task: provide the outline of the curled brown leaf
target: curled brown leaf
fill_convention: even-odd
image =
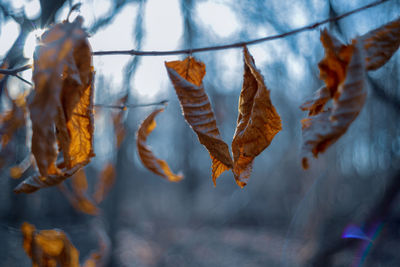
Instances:
[[[303,143],[302,150],[302,163],[304,170],[310,166],[308,161],[311,156],[317,157],[319,153],[323,152],[343,135],[351,124],[357,117],[361,110],[365,102],[366,95],[365,82],[365,70],[363,50],[355,39],[352,44],[337,46],[333,52],[329,51],[331,48],[324,45],[330,40],[330,36],[325,30],[322,34],[321,39],[325,41],[323,43],[326,50],[325,58],[322,60],[323,64],[319,63],[321,74],[321,78],[323,78],[327,87],[333,92],[327,100],[326,89],[322,88],[315,98],[311,101],[305,103],[302,107],[303,110],[309,110],[309,117],[302,120]],[[325,68],[320,66],[330,66],[335,65],[330,61],[336,61],[340,62],[339,68]],[[332,108],[327,108],[325,104],[332,99]],[[335,83],[330,83],[331,79],[335,79]]]
[[[159,113],[164,111],[164,108],[162,108],[154,111],[143,121],[138,130],[137,135],[137,139],[136,143],[139,156],[144,166],[152,172],[165,178],[169,181],[174,182],[178,182],[183,179],[183,176],[178,174],[178,175],[173,173],[166,162],[155,157],[151,150],[146,145],[146,141],[149,134],[154,130],[156,126],[155,117]]]
[[[35,85],[32,100],[29,105],[30,116],[32,123],[32,151],[40,174],[35,175],[29,178],[22,184],[16,188],[16,192],[33,192],[42,187],[46,187],[58,184],[65,179],[69,177],[80,168],[87,164],[94,155],[93,150],[93,73],[91,49],[87,39],[88,35],[82,28],[83,19],[79,16],[72,22],[65,21],[52,27],[43,34],[34,56],[33,80]],[[57,143],[62,153],[64,162],[61,170],[56,163],[58,156]]]
[[[222,139],[219,131],[211,105],[203,85],[202,80],[206,73],[204,63],[198,61],[192,57],[188,57],[182,61],[173,61],[165,63],[170,79],[174,86],[177,95],[179,99],[184,116],[187,122],[196,133],[201,144],[205,146],[210,154],[212,161],[212,178],[215,185],[217,179],[223,171],[230,169],[233,165],[228,146]]]
[[[400,18],[392,21],[357,38],[358,41],[364,46],[365,52],[366,66],[367,70],[375,70],[379,68],[385,64],[392,56],[398,49],[400,44]]]
[[[243,84],[239,100],[239,113],[235,132],[232,144],[232,148],[234,163],[233,172],[237,183],[240,187],[244,187],[247,183],[251,173],[253,159],[260,154],[271,142],[274,137],[281,129],[281,121],[279,116],[271,102],[269,90],[266,87],[262,76],[256,67],[253,58],[245,47],[243,51],[244,55],[244,77]]]

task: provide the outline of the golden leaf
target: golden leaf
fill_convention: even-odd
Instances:
[[[32,153],[34,155],[40,174],[29,177],[25,183],[18,185],[16,192],[32,192],[42,187],[46,187],[58,184],[73,174],[80,168],[87,164],[94,155],[93,150],[93,71],[90,45],[87,40],[87,33],[82,29],[83,18],[77,17],[73,23],[66,21],[55,25],[42,35],[40,44],[36,50],[34,58],[33,80],[35,85],[34,95],[29,107],[32,124]],[[58,168],[56,164],[58,153],[56,146],[56,140],[63,155],[62,169]]]
[[[240,187],[244,187],[247,183],[251,173],[253,159],[260,154],[264,149],[268,147],[274,137],[281,129],[281,121],[279,116],[271,102],[269,90],[265,86],[263,77],[256,68],[253,57],[249,53],[246,46],[243,51],[244,55],[244,77],[243,84],[239,100],[239,112],[236,129],[232,143],[232,148],[234,163],[233,172],[237,183]]]
[[[396,52],[399,47],[400,43],[400,18],[392,21],[357,38],[358,41],[364,46],[365,52],[366,66],[367,70],[375,70],[379,68],[385,64],[392,56]]]
[[[64,267],[79,267],[79,252],[73,245],[65,233],[60,230],[43,230],[38,232],[33,225],[26,222],[21,227],[23,235],[23,246],[25,251],[32,261],[32,265],[36,267],[53,267],[57,266]]]
[[[329,66],[331,60],[342,60],[341,68],[336,69],[330,68],[332,77],[339,77],[330,89],[330,92],[336,92],[329,97],[332,99],[332,108],[327,108],[323,106],[328,102],[327,97],[326,89],[322,88],[318,94],[321,97],[315,97],[313,101],[309,101],[303,105],[303,110],[309,110],[309,117],[302,120],[303,141],[302,152],[303,156],[302,161],[303,168],[307,169],[309,167],[308,158],[312,156],[317,157],[319,153],[323,152],[343,135],[351,124],[356,118],[364,105],[366,96],[365,81],[365,69],[363,52],[356,40],[353,40],[352,44],[347,46],[341,45],[336,51],[346,51],[345,57],[341,57],[339,52],[327,52],[326,56],[323,60]],[[329,41],[330,35],[325,31],[323,33],[325,40]],[[328,88],[330,78],[326,77],[324,80]],[[327,70],[323,68],[321,72]],[[321,98],[323,104],[321,107]],[[330,49],[325,46],[326,50]]]
[[[178,182],[183,179],[183,176],[178,174],[178,175],[174,174],[170,169],[167,163],[163,160],[157,159],[152,152],[146,145],[146,141],[148,136],[156,127],[156,123],[154,119],[157,114],[164,111],[164,108],[161,108],[154,111],[143,121],[139,128],[137,132],[137,148],[139,156],[144,166],[152,172],[165,178],[169,181],[174,182]]]
[[[94,155],[93,150],[93,133],[94,129],[93,120],[93,73],[91,50],[90,46],[87,40],[87,35],[80,25],[68,24],[64,24],[66,33],[71,29],[72,33],[68,38],[74,44],[63,63],[64,65],[61,98],[61,108],[57,114],[56,125],[58,132],[58,140],[63,153],[66,166],[70,168],[85,161]]]
[[[196,133],[201,144],[205,146],[210,154],[212,161],[212,178],[215,185],[217,179],[222,172],[229,169],[233,166],[228,146],[221,138],[210,102],[204,88],[202,80],[206,72],[204,63],[197,61],[192,57],[188,57],[182,61],[174,61],[165,63],[169,76],[174,86],[177,95],[179,99],[184,116],[187,122]]]
[[[100,176],[95,188],[95,191],[93,195],[93,198],[97,204],[103,201],[106,195],[109,191],[115,182],[116,174],[114,167],[112,163],[109,163],[105,165],[100,174]]]
[[[33,77],[35,85],[35,94],[32,102],[29,107],[31,114],[33,132],[32,141],[32,153],[34,154],[41,176],[59,174],[59,170],[55,166],[55,161],[57,157],[55,127],[57,127],[57,138],[62,151],[68,169],[87,161],[93,155],[92,146],[93,124],[93,106],[92,102],[93,94],[92,82],[93,78],[93,71],[91,65],[91,52],[86,33],[82,28],[82,20],[79,16],[74,22],[70,23],[66,21],[55,25],[43,34],[41,43],[35,54]]]

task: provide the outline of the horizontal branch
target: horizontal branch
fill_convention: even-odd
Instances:
[[[230,44],[205,47],[189,49],[175,50],[165,51],[148,51],[126,50],[102,51],[98,51],[91,53],[95,56],[110,55],[119,55],[142,56],[163,56],[167,55],[190,54],[200,52],[213,51],[229,49],[234,48],[238,48],[242,47],[246,45],[252,45],[260,43],[274,40],[279,39],[302,32],[312,30],[322,25],[332,22],[337,21],[351,15],[359,12],[379,5],[389,0],[378,0],[380,1],[373,2],[369,4],[345,13],[336,17],[330,18],[302,27],[280,34],[268,36],[257,39],[246,41],[238,42]]]
[[[18,73],[32,68],[32,67],[33,66],[28,64],[21,67],[10,69],[0,69],[0,75],[8,75],[13,76],[17,78],[31,86],[33,85],[32,82],[29,81],[25,79],[18,75]]]
[[[10,69],[0,69],[0,74],[5,75],[10,75],[14,76],[18,74],[18,73],[32,68],[32,65],[28,65],[30,64],[26,65],[25,65],[21,67]]]
[[[162,105],[166,105],[168,102],[168,100],[164,100],[155,103],[139,104],[114,105],[104,104],[94,104],[95,107],[106,108],[111,108],[125,110],[128,108],[135,108],[151,106]],[[33,84],[25,79],[19,76],[18,73],[32,68],[32,65],[26,65],[21,67],[10,69],[0,69],[0,74],[5,75],[9,75],[14,76],[24,82],[32,86]]]
[[[162,105],[166,105],[168,102],[168,100],[161,100],[163,101],[153,103],[141,104],[132,104],[118,105],[100,104],[94,104],[95,107],[106,108],[111,108],[125,110],[128,108],[133,108],[144,107]]]

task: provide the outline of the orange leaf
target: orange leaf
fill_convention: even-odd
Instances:
[[[233,172],[237,183],[240,187],[244,187],[247,183],[251,173],[253,159],[260,154],[264,149],[268,147],[274,137],[281,129],[281,121],[279,116],[271,102],[269,90],[265,86],[263,77],[256,68],[253,57],[249,53],[246,46],[243,51],[244,55],[244,77],[243,84],[239,100],[239,113],[235,132],[232,144],[232,148],[234,163]]]
[[[326,86],[329,90],[332,97],[334,97],[337,92],[338,87],[340,83],[345,79],[347,66],[350,60],[352,52],[352,47],[343,45],[335,38],[329,35],[329,33],[325,30],[321,32],[321,41],[325,49],[325,57],[319,62],[318,66],[320,70],[320,78],[325,81]]]
[[[75,173],[71,180],[72,194],[64,184],[60,184],[59,188],[64,194],[76,210],[92,215],[99,215],[99,209],[93,201],[87,194],[88,185],[84,169],[80,169],[79,171]]]
[[[97,204],[104,200],[105,196],[109,191],[113,185],[115,181],[116,175],[115,170],[113,164],[109,163],[105,165],[105,166],[101,172],[100,176],[95,188],[95,193],[93,194],[93,198]]]
[[[341,68],[335,69],[330,69],[330,75],[335,78],[339,77],[330,89],[331,92],[336,92],[329,97],[333,100],[332,108],[323,107],[327,101],[326,93],[324,88],[320,89],[319,97],[314,98],[314,101],[307,102],[303,106],[303,110],[309,110],[309,117],[302,120],[303,141],[302,152],[303,156],[302,161],[303,168],[307,169],[309,167],[308,158],[312,156],[317,157],[319,153],[323,152],[343,135],[351,124],[356,118],[364,105],[366,96],[365,81],[365,71],[363,51],[354,39],[351,45],[334,48],[340,51],[346,51],[346,60],[342,61]],[[332,55],[332,60],[340,60],[339,52],[335,52],[331,55],[327,55],[332,52],[327,51],[326,57],[322,60],[329,66]],[[327,88],[331,77],[324,77]],[[324,38],[330,39],[329,35],[325,30]],[[324,102],[322,107],[320,101]]]
[[[60,175],[60,170],[54,165],[57,158],[56,137],[62,150],[67,170],[88,161],[93,155],[92,145],[93,127],[93,88],[92,84],[93,78],[93,69],[91,65],[91,50],[87,40],[87,34],[82,28],[83,18],[79,17],[72,23],[66,21],[55,25],[42,35],[41,44],[36,50],[34,63],[33,78],[35,86],[35,94],[29,106],[32,123],[32,152],[35,157],[41,176],[54,175]],[[56,136],[55,125],[58,131]]]
[[[396,52],[399,47],[400,43],[400,18],[392,21],[357,38],[358,41],[364,46],[365,52],[366,66],[367,70],[375,70],[379,68],[385,64],[392,56]]]
[[[34,226],[25,222],[21,227],[23,235],[23,246],[25,251],[32,260],[32,265],[36,267],[51,267],[55,266],[66,267],[79,267],[79,252],[73,245],[65,233],[60,230],[44,230],[37,232]]]
[[[64,65],[61,98],[62,109],[59,110],[56,120],[56,125],[58,132],[57,136],[62,150],[67,168],[71,168],[86,161],[90,157],[94,156],[93,149],[93,133],[94,129],[93,118],[93,73],[91,50],[90,46],[87,40],[87,33],[82,29],[80,24],[64,24],[62,25],[66,35],[68,31],[72,31],[65,42],[71,41],[73,45],[63,63]]]
[[[169,76],[174,86],[177,95],[179,99],[184,116],[187,122],[196,133],[201,144],[205,146],[210,154],[212,161],[212,178],[215,185],[217,179],[221,173],[233,167],[232,160],[230,155],[228,146],[221,138],[216,122],[214,114],[203,84],[202,80],[206,72],[204,63],[197,61],[192,57],[188,57],[182,61],[174,61],[165,63]]]
[[[182,175],[172,173],[167,163],[163,160],[157,159],[152,152],[146,145],[146,141],[148,136],[156,127],[156,123],[154,119],[156,115],[165,110],[162,108],[154,111],[143,121],[138,130],[137,135],[137,148],[139,156],[144,166],[154,173],[163,177],[172,182],[177,182],[183,179]]]

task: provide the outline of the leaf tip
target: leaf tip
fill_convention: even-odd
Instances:
[[[247,184],[246,182],[240,181],[236,179],[236,182],[239,187],[243,189]]]

